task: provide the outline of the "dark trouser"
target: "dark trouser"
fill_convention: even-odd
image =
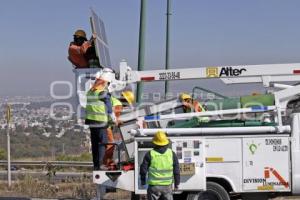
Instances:
[[[147,199],[150,200],[173,200],[172,187],[172,185],[166,186],[153,186],[149,185],[147,191]]]
[[[102,127],[90,127],[91,135],[92,152],[94,168],[97,169],[103,164],[103,159],[105,152],[105,146],[99,144],[106,143],[107,143],[107,132],[106,128]]]

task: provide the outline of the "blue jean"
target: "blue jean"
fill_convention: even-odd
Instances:
[[[91,135],[92,153],[94,169],[99,169],[102,164],[103,164],[103,160],[105,153],[105,145],[100,145],[108,142],[107,135],[107,129],[102,127],[90,127]]]

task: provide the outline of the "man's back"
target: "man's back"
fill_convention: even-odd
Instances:
[[[87,41],[85,41],[81,46],[77,45],[72,42],[69,47],[68,53],[69,55],[69,59],[76,67],[77,68],[86,68],[89,66],[88,61],[85,56],[85,54],[88,48],[91,46],[89,42]]]

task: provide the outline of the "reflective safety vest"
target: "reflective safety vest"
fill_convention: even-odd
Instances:
[[[148,172],[148,184],[151,185],[171,185],[173,182],[173,153],[171,149],[167,149],[165,153],[161,154],[160,153],[153,150],[150,151],[151,161]]]
[[[190,108],[186,108],[186,113],[189,113],[193,111],[194,112],[205,112],[206,111],[204,107],[202,106],[200,102],[196,101],[193,101],[193,105],[192,109]]]
[[[120,100],[112,96],[111,97],[111,102],[113,110],[114,113],[117,119],[119,118],[123,109],[123,106]]]
[[[112,107],[118,106],[122,106],[122,104],[120,100],[112,96],[111,97],[111,101]]]
[[[204,112],[206,111],[204,107],[202,106],[200,102],[196,101],[193,101],[193,112]],[[209,117],[198,117],[199,122],[207,122],[209,121]],[[188,108],[187,108],[185,112],[187,113],[192,112],[192,109]]]
[[[204,107],[202,106],[200,102],[196,101],[193,101],[195,102],[193,103],[195,112],[205,112],[206,111]]]
[[[101,90],[93,90],[95,91],[89,90],[87,94],[87,98],[86,113],[86,119],[92,120],[100,122],[108,122],[108,118],[106,108],[105,103],[99,99],[99,95],[101,91],[102,92]]]

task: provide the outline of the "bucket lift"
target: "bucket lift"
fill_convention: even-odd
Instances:
[[[266,137],[269,133],[274,139],[277,134],[279,139],[289,146],[291,131],[291,123],[285,123],[283,119],[290,106],[299,110],[299,103],[300,85],[286,85],[285,82],[300,82],[300,63],[280,64],[250,65],[205,67],[162,70],[134,71],[125,60],[120,63],[119,71],[115,73],[115,79],[111,82],[109,90],[113,92],[121,91],[129,85],[139,82],[200,79],[219,79],[225,84],[237,84],[262,83],[264,87],[273,87],[274,91],[265,95],[242,97],[233,99],[217,94],[220,98],[215,101],[206,102],[207,111],[199,113],[181,113],[176,111],[181,109],[182,105],[177,99],[170,99],[162,102],[145,105],[123,113],[119,119],[124,123],[118,127],[121,133],[122,143],[125,149],[118,149],[118,157],[119,169],[111,171],[94,171],[93,176],[93,183],[104,185],[132,191],[142,195],[145,191],[140,185],[137,171],[143,155],[149,150],[152,136],[159,129],[164,129],[172,140],[172,149],[183,148],[194,153],[189,163],[179,163],[192,170],[187,170],[188,173],[183,175],[184,179],[180,186],[182,191],[200,191],[206,189],[206,147],[207,137],[212,136],[216,138],[223,136],[217,146],[224,145],[219,151],[223,151],[223,147],[229,148],[231,156],[237,152],[235,148],[242,137],[246,135],[244,146],[253,138]],[[74,69],[76,80],[76,92],[78,99],[79,118],[83,120],[86,99],[85,95],[93,83],[96,73],[102,70],[102,68],[88,68],[86,69]],[[98,35],[95,43],[98,56],[102,67],[111,67],[106,36],[103,21],[92,11],[91,18],[92,32]],[[240,115],[245,114],[268,114],[273,116],[274,120],[270,122],[257,123],[257,121],[234,121],[230,127],[222,121],[222,116]],[[192,129],[189,124],[184,126],[176,124],[170,126],[170,121],[179,120],[186,122],[201,117],[210,117],[210,123],[195,123]],[[299,144],[298,131],[299,114],[295,114],[293,121],[293,132],[296,133],[294,145]],[[121,162],[130,159],[134,159],[135,170],[122,170]],[[293,172],[298,172],[299,151],[294,151],[293,156]],[[285,173],[290,172],[288,161],[284,161],[280,158]],[[209,108],[208,102],[219,104],[214,108]],[[120,151],[126,152],[126,160],[122,159]],[[215,162],[218,157],[210,157],[210,161]],[[293,178],[293,184],[298,185],[297,178]],[[290,160],[289,153],[285,153],[286,160]],[[234,190],[239,192],[250,191],[243,189]],[[289,191],[289,186],[282,191]],[[248,102],[255,103],[248,106]],[[227,136],[232,137],[226,141]],[[238,180],[243,180],[241,175]],[[227,104],[223,107],[218,105]],[[231,167],[229,171],[233,171]],[[212,175],[220,175],[216,173]]]
[[[289,131],[289,127],[283,126],[282,118],[282,114],[286,111],[288,102],[295,100],[297,103],[300,85],[286,85],[279,82],[300,82],[300,63],[280,64],[249,65],[229,66],[222,66],[191,68],[183,68],[164,70],[135,71],[127,65],[126,61],[120,62],[119,71],[115,75],[115,79],[111,82],[109,90],[115,92],[123,90],[126,86],[140,82],[176,80],[205,79],[219,79],[225,84],[237,84],[262,83],[264,87],[273,87],[281,90],[268,95],[274,100],[274,104],[267,104],[261,103],[259,107],[255,106],[241,107],[223,110],[215,110],[199,113],[176,114],[174,110],[182,106],[178,99],[173,99],[137,108],[125,113],[121,115],[120,120],[124,122],[120,129],[122,137],[127,147],[127,157],[132,157],[134,154],[133,142],[134,134],[152,134],[156,128],[163,128],[169,133],[173,132],[176,133],[176,129],[172,128],[167,128],[167,125],[170,120],[186,120],[195,117],[226,115],[244,113],[261,113],[270,112],[275,113],[275,118],[276,126],[268,127],[246,127],[235,130],[238,132],[244,131],[253,132],[257,132],[259,128],[263,132],[267,130],[271,132],[284,132]],[[84,110],[86,102],[86,93],[95,79],[95,74],[103,69],[101,68],[87,68],[85,69],[74,69],[76,80],[76,91],[78,102],[78,117],[84,119]],[[95,46],[101,67],[111,67],[110,55],[109,54],[108,44],[103,21],[91,9],[91,24],[93,33],[97,35]],[[190,133],[204,133],[207,131],[212,133],[223,132],[221,128],[200,128],[187,131]],[[147,122],[147,129],[143,129],[142,122]],[[230,98],[225,100],[232,101]]]

